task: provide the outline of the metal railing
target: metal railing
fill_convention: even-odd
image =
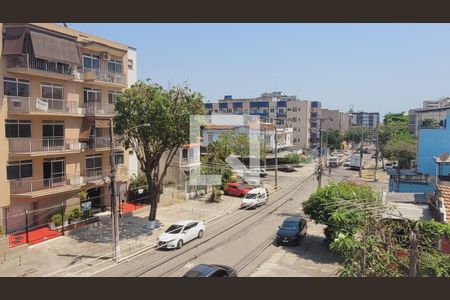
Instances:
[[[191,165],[194,164],[198,164],[200,163],[200,159],[198,158],[191,157],[189,158],[180,158],[180,165],[185,166]]]
[[[123,85],[127,84],[126,76],[125,75],[121,73],[101,72],[101,70],[97,69],[82,68],[78,70],[81,71],[81,77],[82,79],[87,81],[92,79],[92,80],[111,83],[115,83]]]
[[[33,139],[21,138],[12,138],[8,139],[9,143],[9,153],[31,153],[38,152],[59,151],[63,152],[68,151],[74,151],[81,150],[81,145],[78,139],[52,138]]]
[[[72,186],[77,187],[82,183],[82,179],[77,175],[64,175],[66,176],[54,177],[45,179],[28,181],[26,180],[18,180],[10,181],[10,195],[16,195],[20,194],[31,193],[66,186]]]
[[[109,103],[97,102],[89,102],[85,103],[86,114],[101,115],[111,115],[115,113],[115,108],[114,104]]]
[[[90,137],[89,141],[87,145],[89,149],[101,148],[110,147],[110,138],[107,136],[103,136],[101,137]]]
[[[29,55],[30,54],[21,54],[17,55],[6,55],[7,64],[7,68],[20,68],[33,69],[48,72],[57,73],[65,75],[73,75],[73,67],[68,64],[57,62],[52,62],[42,59],[37,58]]]
[[[97,168],[97,169],[86,170],[85,173],[85,182],[93,182],[97,181],[102,180],[105,178],[110,177],[111,173],[110,169],[109,168],[105,170]],[[121,166],[116,166],[116,179],[120,181],[123,180],[128,180],[128,173],[126,168]]]
[[[7,96],[8,110],[9,113],[27,113],[32,112],[55,113],[77,114],[84,115],[84,110],[79,107],[78,101],[71,101],[55,99],[51,99],[32,97],[23,97]]]

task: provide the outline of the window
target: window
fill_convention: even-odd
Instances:
[[[292,110],[293,112],[297,112],[297,107],[293,107]]]
[[[108,91],[108,101],[110,104],[114,104],[116,102],[117,96],[121,94],[120,92],[116,91]]]
[[[273,113],[275,111],[274,108],[271,108],[270,111],[271,112]]]
[[[92,70],[99,71],[100,69],[100,58],[101,57],[90,54],[83,54],[83,68],[88,70]]]
[[[283,108],[279,108],[281,109],[278,109],[278,113],[284,113],[284,109]]]
[[[119,152],[115,153],[115,164],[117,165],[121,164],[124,164],[124,153],[122,152]]]
[[[64,93],[64,89],[62,85],[51,83],[42,83],[41,86],[41,94],[42,98],[51,99],[57,99],[62,100],[63,98]]]
[[[292,117],[292,121],[295,122],[297,122],[297,117]]]
[[[62,121],[43,121],[42,127],[43,133],[43,138],[46,139],[64,138],[64,122]]]
[[[109,62],[108,60],[108,73],[122,74],[122,62],[118,60],[113,60],[112,58]]]
[[[101,102],[101,90],[92,88],[84,88],[84,103],[91,102]]]
[[[31,120],[5,120],[5,136],[8,138],[27,138],[31,137]]]
[[[88,177],[97,176],[102,174],[102,157],[101,155],[98,155],[94,156],[87,156],[85,161],[86,165],[86,176]]]
[[[29,91],[30,87],[29,80],[19,79],[11,77],[4,77],[4,94],[7,96],[12,96],[29,97]]]
[[[129,59],[128,60],[128,68],[129,70],[133,70],[133,60]]]
[[[292,111],[292,109],[290,108],[288,108],[287,111]]]
[[[32,177],[32,161],[30,160],[23,160],[25,161],[20,161],[8,162],[7,169],[7,178],[8,180],[19,179],[28,177]]]

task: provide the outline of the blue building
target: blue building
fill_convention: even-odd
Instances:
[[[439,128],[430,129],[426,128],[419,129],[418,136],[417,154],[416,163],[416,168],[409,170],[401,170],[400,174],[395,170],[390,170],[390,174],[389,191],[398,192],[416,192],[431,193],[435,191],[436,187],[436,180],[437,176],[450,176],[450,165],[446,164],[440,165],[436,163],[438,157],[445,153],[450,153],[450,107],[447,113],[447,117]]]

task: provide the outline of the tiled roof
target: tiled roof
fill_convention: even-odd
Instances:
[[[450,186],[446,185],[439,185],[439,189],[440,197],[442,198],[445,210],[446,210],[446,222],[450,222]]]

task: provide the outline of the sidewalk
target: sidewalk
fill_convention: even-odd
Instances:
[[[19,276],[23,277],[32,276],[45,276],[60,270],[52,276],[65,276],[70,268],[75,269],[105,261],[111,258],[111,220],[109,214],[105,214],[99,222],[68,232],[63,236],[32,246],[25,250],[7,257],[0,257],[0,276]],[[145,207],[120,218],[120,241],[121,255],[126,256],[129,252],[144,246],[151,246],[155,244],[155,238],[175,221],[189,219],[209,220],[235,210],[240,206],[240,198],[223,196],[223,201],[219,203],[208,203],[205,198],[198,200],[189,200],[169,206],[158,208],[157,223],[160,227],[152,234],[148,228],[148,219],[149,207]]]

